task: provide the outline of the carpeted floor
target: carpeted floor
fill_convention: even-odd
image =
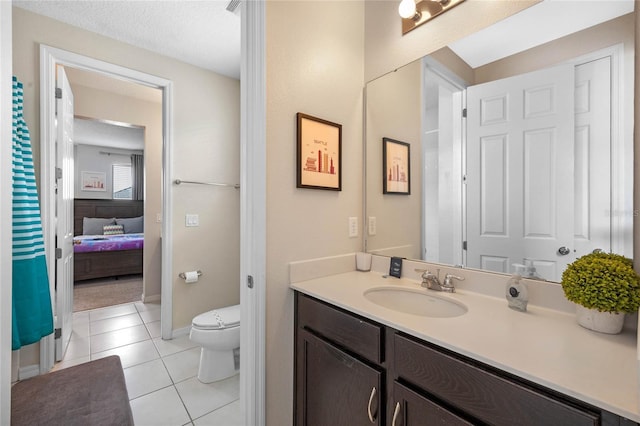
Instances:
[[[140,301],[142,294],[142,275],[132,275],[118,278],[101,279],[81,281],[74,285],[74,312],[87,310],[125,303]]]

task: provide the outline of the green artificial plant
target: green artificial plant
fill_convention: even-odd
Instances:
[[[579,258],[569,265],[562,275],[561,285],[568,300],[588,308],[604,312],[635,313],[640,305],[640,278],[634,270],[632,261],[624,256],[608,253],[600,252],[586,255]]]

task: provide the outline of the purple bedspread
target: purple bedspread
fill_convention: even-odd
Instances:
[[[142,249],[144,244],[144,233],[133,233],[131,234],[109,235],[79,235],[74,237],[74,253],[78,253],[104,251],[112,251],[129,250]]]

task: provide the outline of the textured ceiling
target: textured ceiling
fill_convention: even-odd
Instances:
[[[74,121],[74,144],[99,146],[109,148],[133,150],[144,150],[144,128],[120,123],[107,122],[98,120],[76,118]]]
[[[55,0],[25,1],[13,1],[15,6],[139,47],[234,78],[240,79],[240,24],[239,9],[234,13],[225,10],[229,0],[174,1],[170,0],[136,1],[69,0],[63,1]]]

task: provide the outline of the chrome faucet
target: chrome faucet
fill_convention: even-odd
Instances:
[[[448,292],[452,293],[455,292],[455,287],[452,280],[456,279],[462,281],[465,277],[461,277],[450,274],[446,274],[443,282],[441,283],[439,279],[439,269],[436,270],[436,274],[431,273],[429,270],[419,269],[415,269],[416,272],[422,272],[422,281],[421,286],[431,290],[438,291]]]

